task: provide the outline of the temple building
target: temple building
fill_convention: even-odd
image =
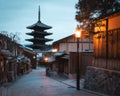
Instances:
[[[43,51],[47,50],[48,46],[46,43],[46,42],[51,41],[54,39],[49,39],[44,37],[50,35],[53,33],[49,33],[45,30],[49,29],[53,28],[52,27],[42,23],[40,19],[40,5],[39,7],[38,15],[38,19],[37,23],[34,24],[27,27],[27,29],[29,29],[34,30],[30,33],[25,33],[28,35],[30,35],[34,37],[30,39],[26,39],[26,41],[32,42],[32,44],[27,46],[28,47],[32,48],[34,50],[38,50]]]

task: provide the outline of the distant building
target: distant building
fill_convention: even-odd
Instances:
[[[24,48],[23,46],[24,51],[23,52],[24,55],[30,59],[31,67],[31,68],[36,69],[37,65],[37,59],[36,61],[37,57],[36,59],[36,53],[34,51],[27,48]]]
[[[77,41],[74,35],[69,35],[71,36],[68,36],[57,41],[53,42],[52,46],[53,48],[58,50],[59,51],[64,51],[69,54],[71,52],[76,52],[77,48]],[[89,38],[82,37],[81,39],[80,37],[79,44],[79,52],[90,51],[92,50],[93,52],[93,40]]]
[[[53,42],[52,47],[58,51],[56,53],[55,51],[54,57],[55,55],[56,62],[54,62],[52,63],[53,67],[53,68],[57,68],[58,70],[58,75],[60,72],[60,74],[62,73],[71,78],[75,78],[76,74],[76,67],[77,57],[76,59],[77,55],[76,56],[77,48],[77,41],[73,33],[72,35],[68,36],[57,41]],[[80,53],[79,59],[81,60],[81,59],[80,55],[81,57],[82,55],[82,65],[84,65],[83,67],[84,71],[86,68],[92,60],[91,61],[92,56],[91,55],[93,52],[93,42],[92,38],[88,37],[87,37],[84,35],[83,34],[79,40],[79,55]],[[82,71],[83,76],[86,73]],[[83,61],[85,58],[86,60],[86,62]]]
[[[49,39],[45,38],[45,36],[50,35],[53,33],[49,33],[44,30],[50,29],[53,27],[43,24],[40,20],[40,8],[39,6],[38,18],[38,22],[32,25],[27,27],[29,29],[34,30],[30,33],[25,33],[28,35],[30,35],[34,37],[30,39],[26,39],[26,41],[29,41],[33,43],[33,44],[27,46],[33,49],[34,50],[36,50],[45,51],[48,47],[45,43],[49,41],[52,41],[52,39]]]

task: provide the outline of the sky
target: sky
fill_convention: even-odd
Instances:
[[[51,44],[56,41],[63,38],[68,36],[74,33],[76,25],[77,25],[77,21],[75,20],[75,16],[76,12],[75,5],[78,1],[79,0],[0,0],[0,31],[7,31],[10,33],[15,33],[17,32],[20,39],[20,44],[27,44],[31,43],[25,40],[26,39],[32,38],[31,36],[27,35],[26,34],[26,33],[30,33],[32,30],[25,28],[37,22],[38,20],[38,7],[40,4],[40,11],[41,17],[40,15],[41,22],[52,27],[53,28],[46,31],[54,34],[45,37],[53,40],[52,42],[48,42],[48,44]]]

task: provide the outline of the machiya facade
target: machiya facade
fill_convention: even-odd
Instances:
[[[73,34],[69,36],[68,36],[57,41],[53,42],[52,47],[52,48],[57,50],[57,52],[55,54],[55,58],[57,62],[51,63],[58,67],[58,72],[61,73],[65,74],[66,75],[70,78],[72,79],[74,78],[75,80],[76,76],[76,67],[77,57],[76,59],[77,55],[77,41],[74,34]],[[88,37],[87,38],[84,36],[82,36],[79,40],[79,60],[81,61],[81,53],[82,55],[82,59],[83,62],[82,63],[85,63],[83,67],[84,70],[82,71],[82,75],[85,75],[85,72],[84,71],[88,65],[92,60],[91,60],[87,57],[90,57],[91,59],[92,55],[91,55],[93,52],[93,42],[92,38]],[[85,62],[83,61],[84,59],[85,57],[87,62]],[[81,66],[81,62],[80,63]]]
[[[103,18],[97,20],[94,29],[94,34],[93,38],[94,42],[94,56],[92,64],[87,69],[86,75],[86,79],[85,88],[95,91],[96,91],[107,94],[114,96],[118,96],[120,95],[120,60],[120,12],[117,12]],[[115,94],[119,94],[119,95],[115,95]]]
[[[0,86],[3,86],[1,85],[7,82],[11,82],[15,80],[16,80],[17,77],[22,75],[22,74],[30,72],[32,67],[34,67],[32,66],[36,64],[35,60],[36,62],[35,58],[32,57],[37,55],[35,53],[35,52],[29,50],[16,42],[15,41],[15,40],[7,36],[10,36],[7,34],[0,33]],[[29,56],[26,54],[26,50],[28,54],[29,52]],[[31,55],[32,58],[30,58]],[[32,60],[31,62],[29,61]]]
[[[57,41],[53,42],[52,46],[53,48],[58,50],[59,51],[64,51],[68,54],[71,52],[76,52],[77,48],[77,40],[74,35],[74,34],[67,37],[61,39]],[[81,37],[79,40],[79,52],[82,52],[93,51],[93,40],[90,38]]]

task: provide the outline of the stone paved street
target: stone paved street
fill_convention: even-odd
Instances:
[[[56,80],[52,79],[48,77],[46,77],[45,72],[45,68],[39,68],[35,70],[34,70],[30,73],[23,76],[17,80],[6,89],[6,96],[97,96],[99,95],[92,94],[82,90],[78,91],[76,89],[69,86]]]

